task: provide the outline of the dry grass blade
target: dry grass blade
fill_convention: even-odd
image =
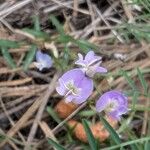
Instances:
[[[52,130],[53,134],[54,133],[61,127],[69,120],[78,112],[83,108],[85,107],[87,103],[86,102],[82,104],[78,107],[78,108],[65,119]]]
[[[7,110],[4,103],[3,104],[2,98],[0,98],[0,102],[4,112],[6,115],[8,119],[12,126],[16,125],[15,124],[14,122],[7,111]],[[25,140],[23,136],[19,131],[18,133],[19,137],[20,137],[24,144],[25,144]]]
[[[13,149],[15,150],[19,150],[19,149],[16,145],[15,143],[10,140],[8,140],[8,142]],[[3,135],[4,135],[4,133],[0,128],[0,134]]]
[[[54,76],[53,81],[49,86],[46,92],[45,93],[44,98],[43,96],[42,102],[36,115],[35,120],[31,128],[27,141],[30,146],[30,143],[34,138],[38,125],[38,122],[41,120],[43,112],[48,101],[50,96],[53,92],[55,89],[55,85],[58,78],[60,74],[61,73],[56,73]],[[26,150],[29,148],[27,147],[25,147]]]
[[[58,141],[54,135],[52,131],[49,127],[47,123],[43,121],[39,122],[39,124],[42,130],[47,138],[50,138],[57,142],[58,142]]]
[[[83,117],[94,125],[97,121],[97,115],[95,111],[95,105],[97,98],[107,91],[113,90],[118,90],[129,94],[129,107],[133,107],[133,93],[135,89],[140,93],[134,109],[135,116],[129,111],[127,115],[123,118],[126,123],[122,125],[122,119],[118,126],[123,129],[121,131],[121,140],[126,142],[130,138],[137,138],[149,135],[150,127],[148,120],[149,114],[149,99],[145,95],[148,88],[144,86],[146,81],[149,85],[150,59],[150,33],[149,24],[150,6],[147,0],[140,0],[134,4],[130,4],[135,0],[119,0],[115,1],[111,0],[46,0],[42,1],[34,0],[10,0],[0,2],[0,38],[1,50],[3,46],[8,47],[7,42],[3,44],[3,41],[18,43],[19,47],[14,47],[10,45],[9,52],[16,65],[16,69],[10,69],[5,58],[0,54],[0,129],[0,133],[6,137],[0,144],[0,149],[12,149],[17,150],[21,149],[28,150],[32,147],[33,150],[42,149],[51,149],[51,145],[48,145],[46,138],[51,138],[58,143],[69,149],[77,150],[82,149],[80,142],[67,142],[75,139],[70,137],[72,134],[63,126],[75,117],[76,122],[80,122]],[[108,73],[103,75],[96,74],[94,78],[95,87],[89,99],[90,101],[69,108],[70,104],[59,105],[58,101],[63,98],[58,94],[53,92],[60,74],[56,72],[63,69],[63,73],[74,68],[78,68],[74,64],[77,58],[77,53],[85,54],[84,49],[91,49],[98,55],[102,57],[102,61],[101,66],[108,69]],[[23,70],[23,65],[25,61],[26,55],[30,50],[30,45],[35,45],[37,49],[47,54],[51,56],[53,63],[51,68],[45,68],[41,71],[37,69],[33,61],[27,71]],[[107,143],[100,141],[100,145],[106,149],[111,149],[112,144],[108,138],[109,148]],[[50,20],[50,16],[54,16],[61,25],[57,27]],[[120,71],[120,69],[124,70],[132,79],[127,81]],[[145,145],[144,142],[134,144],[141,150]],[[130,126],[129,135],[124,129],[129,122]],[[129,81],[133,80],[135,87],[133,89]],[[136,69],[138,67],[143,75],[139,75]],[[32,55],[35,59],[38,62],[36,55]],[[44,110],[49,104],[47,111]],[[64,119],[61,122],[59,118]],[[135,100],[137,98],[135,93]],[[81,110],[81,113],[77,113]],[[140,77],[140,82],[138,79]]]
[[[14,86],[21,85],[28,83],[32,81],[32,78],[24,78],[26,79],[21,79],[17,80],[9,81],[0,82],[0,87],[10,86]]]
[[[3,17],[4,15],[5,17],[15,11],[19,9],[32,2],[34,0],[24,0],[22,1],[17,3],[4,10],[3,9],[0,13],[0,18],[1,16],[0,21]]]
[[[84,14],[89,15],[89,12],[85,10],[72,7],[73,6],[68,5],[65,3],[61,2],[57,0],[50,0],[57,4],[64,7],[71,9]],[[51,10],[46,9],[48,10],[45,10],[45,12],[49,12]],[[72,1],[72,3],[73,3],[73,2]]]
[[[111,25],[109,23],[104,17],[98,8],[94,5],[93,6],[97,13],[100,18],[104,21],[107,26],[111,28]],[[112,32],[117,38],[121,43],[126,43],[124,41],[121,37],[115,30],[111,30]]]
[[[33,114],[39,107],[41,104],[43,100],[43,99],[47,99],[49,95],[49,92],[53,93],[52,92],[54,91],[55,87],[56,86],[54,86],[58,78],[58,73],[53,80],[52,79],[50,86],[49,84],[49,88],[46,90],[47,91],[43,93],[40,98],[36,100],[24,114],[14,126],[15,127],[13,127],[7,132],[7,136],[9,137],[13,137],[22,127],[24,124]],[[5,139],[1,144],[0,142],[0,147],[2,148],[7,141]]]
[[[39,94],[38,92],[42,91],[46,89],[48,85],[44,84],[46,85],[33,85],[18,87],[1,87],[0,89],[0,93],[2,97],[11,97],[16,96],[29,95],[34,93],[35,95],[37,92],[38,96]]]

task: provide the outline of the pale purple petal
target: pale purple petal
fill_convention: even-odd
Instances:
[[[43,56],[45,60],[46,61],[42,61],[44,62],[46,67],[49,68],[52,66],[52,60],[50,56],[46,54],[43,54]]]
[[[79,65],[84,67],[85,65],[86,67],[86,64],[84,60],[79,60],[74,63],[77,65]]]
[[[96,69],[96,73],[107,73],[107,69],[103,67],[97,67]]]
[[[97,73],[106,73],[107,71],[107,69],[102,67],[99,67],[99,66],[101,62],[99,62],[93,65],[94,66],[89,66],[87,70],[85,71],[87,76],[92,77]]]
[[[84,59],[83,61],[83,55],[79,53],[78,54],[79,59],[74,63],[77,65],[85,66],[86,64]]]
[[[96,103],[96,109],[98,112],[105,111],[105,113],[108,113],[112,118],[117,119],[119,120],[121,116],[122,115],[128,112],[128,105],[127,98],[123,93],[118,91],[112,90],[113,91],[109,91],[105,93],[100,97]]]
[[[56,90],[59,94],[63,96],[63,95],[67,94],[65,93],[67,92],[63,82],[61,79],[59,79],[57,84],[58,84],[56,88]]]
[[[93,52],[95,51],[90,51],[86,54],[85,59],[87,62],[91,62],[94,58],[95,53]]]
[[[116,120],[120,120],[121,119],[121,115],[123,114],[119,114],[118,111],[115,111],[108,113],[109,116]]]
[[[102,60],[101,59],[101,57],[100,56],[96,56],[94,52],[95,51],[89,51],[86,55],[85,57],[85,61],[90,64],[94,63],[94,62]]]
[[[78,54],[79,60],[83,60],[83,55],[79,53]]]
[[[76,86],[78,83],[78,81],[79,83],[81,79],[85,77],[84,76],[83,72],[79,69],[73,69],[69,71],[68,71],[64,74],[63,75],[60,79],[64,81],[65,82],[70,81],[68,80],[73,80]]]
[[[67,102],[71,102],[71,101],[77,104],[81,104],[83,102],[87,100],[87,99],[91,94],[93,90],[93,82],[90,78],[86,77],[84,73],[79,69],[74,69],[67,72],[59,79],[59,83],[57,87],[56,86],[56,91],[61,95],[65,96],[65,101]]]
[[[94,85],[93,86],[93,81],[90,79],[86,77],[84,77],[81,81],[79,85],[79,89],[80,87],[82,90],[80,95],[75,99],[74,100],[75,103],[79,104],[83,102],[92,94]]]
[[[109,102],[109,96],[106,100],[106,97],[103,97],[103,94],[100,99],[97,101],[96,105],[96,109],[98,112],[102,112],[107,106]]]
[[[74,95],[70,95],[65,98],[65,102],[68,103],[74,100],[75,98],[75,96]]]
[[[79,59],[74,63],[78,65],[82,68],[81,69],[85,74],[86,75],[90,77],[92,77],[96,74],[94,73],[106,73],[107,71],[108,70],[102,67],[99,67],[102,61],[101,62],[102,57],[95,55],[94,51],[89,51],[86,55],[84,60],[83,57],[81,54],[78,54]]]
[[[43,54],[39,49],[36,53],[36,61],[39,62],[40,62],[44,59]]]
[[[42,69],[46,68],[50,68],[51,67],[53,63],[51,58],[48,54],[44,53],[39,50],[36,52],[36,63],[35,63],[37,68],[41,71]]]
[[[127,106],[123,106],[119,108],[118,109],[118,113],[120,114],[124,114],[128,112],[128,110]]]

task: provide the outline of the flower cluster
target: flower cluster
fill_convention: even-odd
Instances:
[[[66,104],[67,103],[72,102],[76,104],[80,104],[86,101],[92,93],[94,88],[92,77],[97,73],[107,73],[107,69],[99,65],[102,63],[102,57],[95,55],[94,51],[89,51],[84,58],[83,55],[79,53],[78,55],[79,59],[74,63],[80,67],[75,69],[70,70],[65,73],[59,78],[57,88],[56,86],[56,91],[62,96],[64,96]],[[96,104],[96,109],[99,113],[103,111],[108,115],[113,118],[119,120],[122,114],[124,114],[128,111],[127,106],[127,100],[126,96],[122,93],[121,92],[112,90],[103,94],[98,100]]]

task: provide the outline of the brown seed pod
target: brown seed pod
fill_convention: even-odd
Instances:
[[[109,136],[109,132],[106,130],[101,122],[99,122],[91,126],[91,130],[93,134],[93,136],[101,142],[105,141]]]
[[[101,142],[105,141],[109,136],[109,132],[105,129],[104,125],[100,122],[98,122],[95,124],[90,126],[90,128],[93,134],[93,136]],[[73,120],[72,120],[68,121],[68,123],[69,127],[74,128],[74,134],[76,137],[78,139],[83,142],[87,143],[88,142],[87,138],[86,133],[83,126],[80,122]],[[117,126],[117,121],[114,120],[108,117],[106,117],[106,119],[110,125],[114,128],[118,127]]]
[[[70,120],[66,123],[68,124],[70,128],[73,128],[73,132],[77,139],[78,139],[83,142],[87,143],[87,140],[86,133],[82,124],[79,122],[75,120]]]
[[[99,140],[101,142],[105,141],[109,136],[109,132],[105,129],[104,125],[100,122],[95,123],[97,124],[91,125],[91,130],[95,138]],[[117,120],[113,120],[113,119],[107,116],[105,118],[112,127],[112,128],[116,129],[117,127]]]
[[[65,103],[64,99],[63,101],[62,99],[55,107],[55,112],[57,112],[57,113],[60,118],[64,118],[64,119],[68,117],[68,116],[79,106],[71,102],[69,103]]]

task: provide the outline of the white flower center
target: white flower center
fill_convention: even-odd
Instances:
[[[107,105],[105,109],[105,112],[111,112],[116,110],[118,106],[118,103],[113,100],[110,100],[110,101]]]
[[[77,88],[75,85],[73,80],[71,80],[69,81],[63,85],[67,88],[68,92],[67,91],[66,96],[70,94],[76,95],[80,94],[81,90],[81,88]]]

